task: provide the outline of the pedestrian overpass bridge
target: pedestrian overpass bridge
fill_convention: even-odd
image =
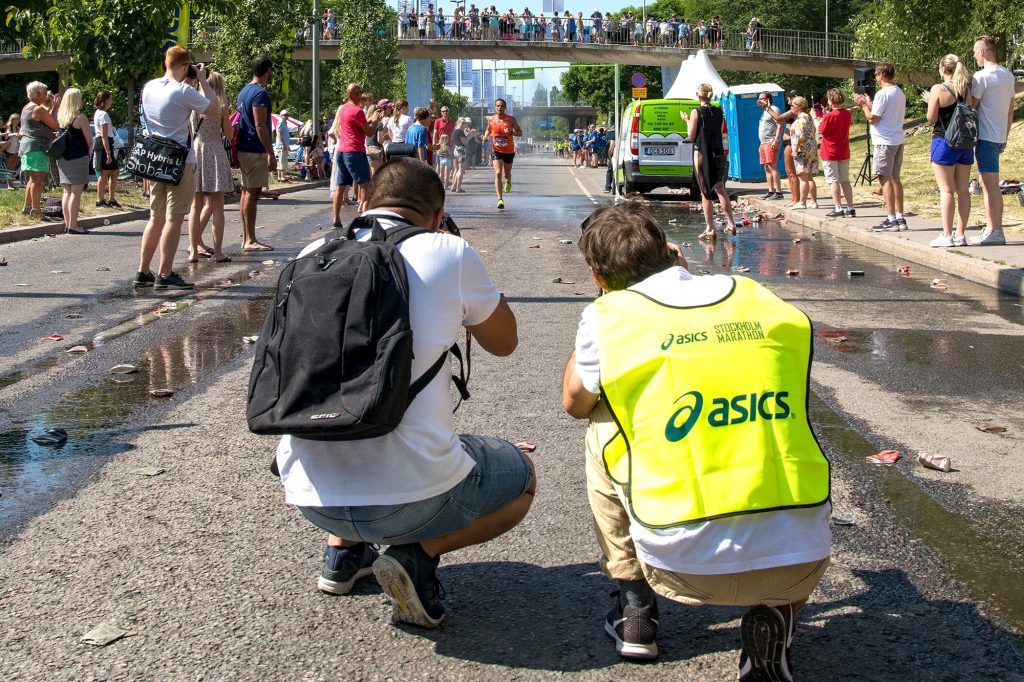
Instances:
[[[690,55],[696,53],[699,47],[686,47],[600,43],[479,39],[459,38],[426,39],[414,38],[397,40],[399,57],[404,60],[425,59],[511,60],[659,66],[674,70]],[[726,31],[720,49],[708,49],[707,53],[716,69],[721,70],[791,74],[837,78],[851,78],[853,68],[873,66],[875,62],[856,51],[852,36],[817,32],[764,29],[759,50],[747,51],[743,32]],[[53,70],[59,70],[68,63],[67,55],[58,51],[50,52],[36,59],[23,58],[20,44],[0,45],[0,75]],[[339,51],[338,41],[320,41],[320,60],[337,60]],[[294,59],[308,61],[312,59],[312,46],[307,43],[293,49]],[[209,55],[199,51],[193,57],[198,61],[208,61]],[[393,36],[397,28],[391,26]]]

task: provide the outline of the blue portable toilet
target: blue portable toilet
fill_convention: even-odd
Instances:
[[[784,90],[774,83],[734,85],[720,98],[728,131],[729,149],[729,178],[741,181],[765,181],[765,174],[760,163],[759,152],[758,124],[763,111],[756,103],[761,92],[766,90],[773,93],[773,103],[782,113],[786,110]],[[785,178],[785,166],[781,149],[778,156],[778,166],[781,175]]]

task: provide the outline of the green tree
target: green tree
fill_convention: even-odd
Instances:
[[[549,96],[547,88],[542,84],[538,84],[533,94],[532,101],[532,106],[548,106],[548,96]]]
[[[3,119],[0,123],[5,124],[8,115],[12,113],[19,113],[27,102],[25,86],[29,83],[35,81],[46,83],[51,90],[56,91],[59,81],[59,74],[52,72],[40,72],[26,73],[0,78],[0,115]]]
[[[394,99],[394,95],[404,91],[404,75],[400,70],[396,39],[390,28],[396,21],[395,10],[382,0],[339,0],[333,4],[339,28],[339,64],[327,84],[331,91],[324,94],[324,98],[333,97],[340,104],[349,83],[358,82],[365,91],[371,91],[379,98],[387,97]]]
[[[566,99],[573,102],[584,102],[596,109],[600,117],[611,119],[615,116],[614,89],[614,65],[598,65],[572,64],[560,77],[561,86]],[[652,99],[662,97],[661,68],[653,66],[620,66],[620,105],[623,106],[630,101],[631,90],[630,77],[635,72],[643,72],[648,78],[648,97]]]
[[[431,90],[432,96],[436,103],[438,111],[445,106],[449,107],[451,117],[458,117],[467,112],[468,98],[445,88],[444,83],[444,67],[443,60],[432,60],[431,68]]]
[[[19,35],[27,41],[26,54],[43,54],[49,45],[59,45],[70,57],[69,74],[74,83],[86,83],[95,79],[107,83],[123,84],[128,110],[134,110],[136,91],[141,83],[161,70],[161,50],[167,30],[180,0],[47,0],[45,12],[19,7],[9,7],[7,14],[7,23],[16,27]],[[209,0],[205,6],[212,9],[225,4],[228,0]]]
[[[296,28],[311,11],[311,4],[306,0],[297,3],[279,2],[275,0],[241,0],[216,6],[204,5],[199,14],[193,18],[195,48],[210,55],[210,66],[224,76],[229,98],[252,80],[251,63],[256,56],[268,56],[273,60],[274,76],[268,87],[275,109],[282,108],[293,99],[285,95],[285,88],[291,95],[292,75],[298,68],[292,58]],[[309,101],[309,90],[299,93],[295,99]]]

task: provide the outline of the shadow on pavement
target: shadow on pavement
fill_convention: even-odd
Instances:
[[[851,588],[837,582],[834,569],[801,613],[793,649],[793,667],[801,680],[860,679],[872,680],[927,679],[1003,678],[1007,650],[1020,650],[1023,638],[990,622],[972,603],[926,599],[902,570],[854,570],[856,595],[829,601],[826,595]],[[439,655],[467,661],[544,671],[575,672],[606,668],[621,662],[603,628],[614,585],[600,574],[596,564],[575,564],[548,568],[517,562],[442,565],[440,575],[447,589],[445,625],[437,631],[405,630],[433,641]],[[741,644],[738,625],[744,609],[737,607],[692,607],[660,599],[660,662],[683,661],[710,654],[734,651],[737,661]]]

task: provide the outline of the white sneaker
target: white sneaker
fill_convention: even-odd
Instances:
[[[807,209],[818,209],[818,204],[815,202],[808,202],[806,206]]]
[[[985,228],[979,236],[967,238],[968,244],[976,246],[1005,245],[1006,241],[1002,231],[994,231],[989,228]]]
[[[947,236],[943,234],[944,235],[940,235],[929,242],[929,246],[936,248],[953,247],[953,241],[951,236]]]
[[[795,203],[786,207],[792,210],[804,210],[808,207],[805,204],[801,203]]]
[[[966,236],[963,234],[958,234],[954,233],[952,236],[952,242],[954,247],[958,247],[965,246],[967,243]]]

